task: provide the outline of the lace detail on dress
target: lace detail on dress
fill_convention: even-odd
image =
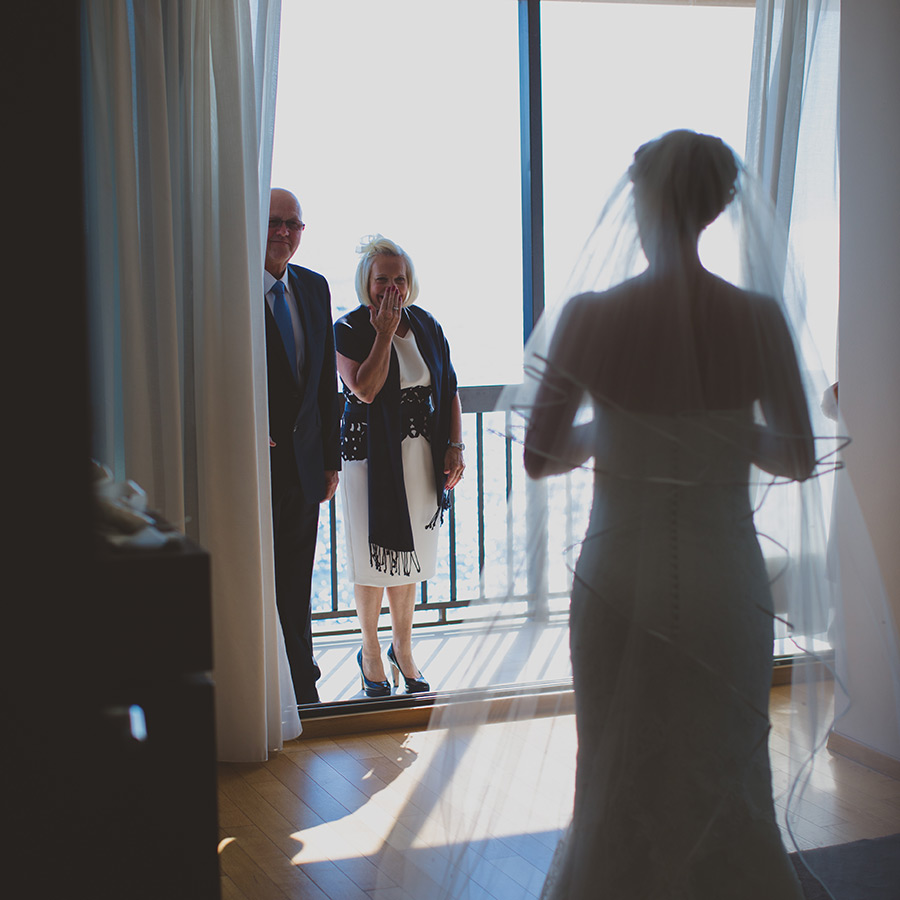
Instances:
[[[400,413],[401,441],[406,438],[423,437],[430,442],[434,409],[431,387],[426,385],[420,385],[400,390]],[[347,461],[364,460],[368,458],[367,421],[367,406],[344,386],[345,407],[341,425],[341,458]]]
[[[340,446],[342,459],[346,461],[367,459],[367,434],[368,430],[366,409],[366,405],[344,386],[345,407],[342,417],[340,433]]]
[[[431,437],[431,426],[434,410],[431,386],[420,385],[401,390],[400,405],[401,427],[401,439],[423,436],[430,444]]]

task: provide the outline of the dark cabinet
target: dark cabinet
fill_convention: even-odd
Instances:
[[[209,554],[187,541],[159,551],[126,551],[101,548],[97,557],[93,636],[89,642],[96,695],[100,779],[95,826],[103,848],[98,874],[121,887],[121,896],[194,900],[218,900],[220,894],[217,852],[216,774]]]

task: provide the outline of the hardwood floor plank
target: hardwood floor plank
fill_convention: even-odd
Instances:
[[[226,796],[238,806],[246,814],[253,824],[266,830],[281,829],[288,831],[295,830],[292,824],[264,799],[254,785],[248,783],[241,780],[224,786],[223,790]]]
[[[503,838],[503,844],[511,849],[510,856],[530,862],[542,867],[543,872],[548,871],[556,844],[550,849],[532,834],[520,834]]]
[[[788,831],[782,823],[783,819],[779,816],[779,825],[784,843],[788,850],[792,851],[796,848],[802,850],[814,849],[823,846],[829,846],[835,843],[833,833],[810,823],[802,822],[792,823],[792,830],[793,838],[791,838]]]
[[[360,758],[375,756],[375,750],[363,735],[356,736],[351,735],[342,738],[338,741],[327,739],[315,739],[309,746],[310,750],[324,756],[331,754],[343,755]],[[291,744],[301,744],[303,739],[299,739]]]
[[[284,895],[292,900],[328,900],[328,895],[324,893],[301,867],[293,864],[290,858],[266,835],[257,827],[251,826],[246,828],[232,829],[232,836],[236,844],[251,858],[258,864],[272,882]]]
[[[302,768],[308,758],[315,756],[315,751],[310,748],[305,747],[299,748],[291,746],[286,744],[284,750],[274,755],[279,755],[284,756],[289,759]]]
[[[285,757],[273,759],[270,770],[279,780],[293,789],[295,785],[304,785],[312,781],[329,793],[346,811],[352,811],[367,802],[368,796],[346,778],[324,759],[314,754],[301,768]]]
[[[239,778],[249,783],[268,780],[271,776],[267,772],[267,762],[258,762],[256,763],[227,763],[223,764],[226,769],[226,776],[234,779]]]
[[[274,784],[259,785],[255,789],[263,799],[288,821],[295,830],[301,830],[315,827],[323,824],[326,820],[313,810],[293,791],[277,780]]]
[[[348,737],[301,737],[265,764],[222,764],[219,768],[220,823],[223,836],[234,838],[222,851],[223,900],[274,900],[282,897],[315,900],[429,900],[437,888],[435,881],[451,854],[434,804],[446,785],[438,759],[445,750],[446,732],[393,730]],[[511,812],[503,819],[481,823],[492,832],[468,848],[476,873],[471,889],[472,900],[527,900],[536,896],[570,810],[577,739],[571,714],[548,720],[494,725],[479,735],[486,753],[507,729],[516,729],[513,737],[522,750],[516,775],[491,788],[508,793]],[[800,848],[807,849],[900,832],[900,781],[873,771],[836,753],[826,753],[818,760],[807,787],[792,807],[792,827]],[[773,688],[771,750],[773,789],[783,837],[788,844],[783,808],[803,755],[793,751],[787,738],[793,722],[788,705],[790,686]],[[482,796],[459,792],[454,815],[470,818],[479,812]],[[421,877],[422,889],[412,898],[395,887],[409,865]],[[535,773],[552,758],[554,769],[543,772],[537,789]],[[466,760],[482,758],[475,746]],[[535,830],[522,833],[523,821]]]
[[[390,779],[396,778],[400,771],[395,767],[391,769],[392,763],[382,757],[370,757],[366,758],[346,756],[341,757],[334,755],[320,761],[331,767],[351,784],[370,798],[385,789],[389,780],[378,776],[377,771],[390,773]]]
[[[370,900],[416,900],[400,888],[396,887],[392,888],[380,889],[369,892],[369,896]]]
[[[483,858],[472,872],[472,881],[480,887],[491,900],[524,900],[531,897],[536,897],[540,887],[540,883],[536,885],[536,890],[529,889],[517,878],[511,876],[503,867],[507,860],[489,860]]]
[[[329,758],[328,765],[335,767],[338,772],[373,801],[398,814],[405,806],[414,801],[410,797],[410,781],[408,774],[410,763],[400,766],[393,760],[380,755],[374,758],[346,760],[334,757]]]
[[[378,872],[370,858],[383,844],[382,830],[390,826],[394,818],[384,813],[378,819],[378,807],[369,804],[369,798],[357,791],[350,795],[351,785],[334,770],[321,763],[316,772],[317,780],[312,780],[311,773],[299,771],[288,758],[270,763],[270,771],[275,775],[278,785],[257,785],[256,790],[290,822],[297,817],[299,795],[308,796],[312,785],[317,788],[321,782],[325,791],[351,796],[357,805],[353,811],[341,806],[342,814],[336,818],[305,822],[297,821],[298,831],[291,837],[298,842],[292,858],[320,885],[334,880],[334,871],[321,863],[331,862],[352,881],[356,888],[364,891],[375,889]],[[345,885],[342,889],[349,896],[356,892]]]
[[[232,826],[236,827],[251,824],[251,820],[247,816],[235,802],[228,797],[220,787],[217,793],[218,815],[218,822],[221,827],[228,827]]]
[[[386,775],[385,779],[380,778],[362,764],[363,760],[347,756],[341,757],[333,754],[325,758],[318,757],[316,761],[308,764],[303,773],[322,785],[330,784],[341,800],[349,799],[350,795],[340,779],[345,780],[350,786],[366,796],[368,802],[373,802],[397,815],[408,805],[416,801],[409,797],[410,782],[402,777],[406,770],[384,757],[377,757],[376,762],[380,771]],[[433,798],[423,798],[420,791],[419,798],[430,804]],[[362,805],[357,796],[358,808]]]
[[[331,857],[354,856],[352,849],[348,854],[343,840],[338,832],[316,833],[320,825],[300,831],[260,794],[259,790],[271,791],[279,781],[273,777],[270,782],[257,782],[256,786],[243,781],[232,783],[224,788],[226,794],[240,806],[259,829],[281,852],[290,864],[300,866],[304,874],[329,898],[345,897],[349,900],[362,900],[364,895],[348,874],[332,861]],[[344,866],[352,872],[361,864],[354,860]],[[239,885],[246,893],[246,887],[239,881]]]
[[[271,762],[274,780],[288,788],[297,796],[301,798],[305,804],[326,822],[343,819],[351,810],[342,803],[329,791],[306,772],[284,759],[275,758]],[[277,770],[278,776],[273,773]]]
[[[260,767],[260,764],[254,763],[251,764],[223,762],[218,764],[218,782],[220,786],[239,780],[243,780],[245,773],[249,773]]]
[[[230,840],[219,852],[220,872],[228,877],[246,900],[285,900],[285,894],[272,880],[264,868],[261,861],[256,859],[235,840]]]
[[[332,900],[368,900],[368,894],[356,884],[348,876],[338,865],[331,861],[323,861],[314,863],[303,864],[302,869],[325,895]]]
[[[303,889],[311,898],[337,900],[365,900],[366,894],[352,879],[352,874],[360,875],[360,870],[365,869],[365,880],[374,885],[375,876],[366,860],[357,858],[353,849],[348,849],[344,838],[339,830],[329,829],[327,821],[301,831],[264,799],[256,790],[272,791],[272,783],[259,783],[256,787],[245,782],[226,786],[225,792],[245,810],[259,832],[280,852],[283,862],[279,860],[279,872],[285,864],[296,868],[321,893],[317,894],[306,881],[293,883],[292,890],[301,891],[296,896],[303,896]],[[247,886],[236,878],[236,883],[246,892]],[[229,828],[230,834],[240,833],[241,829]],[[342,861],[340,865],[331,860],[333,856]],[[254,895],[248,900],[258,900]]]
[[[221,900],[249,900],[246,896],[235,884],[229,876],[222,876],[220,882]]]

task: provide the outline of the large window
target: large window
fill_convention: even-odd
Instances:
[[[336,317],[358,305],[353,283],[359,237],[377,231],[397,241],[412,255],[421,284],[420,304],[438,318],[448,335],[462,384],[495,384],[510,381],[521,366],[522,305],[517,16],[515,0],[289,0],[283,8],[272,184],[287,187],[299,195],[307,227],[295,261],[323,273],[330,280]]]
[[[419,302],[436,315],[448,335],[461,386],[496,385],[521,380],[524,296],[532,273],[546,272],[533,294],[557,303],[569,273],[606,197],[638,145],[672,128],[686,127],[718,134],[743,154],[754,20],[753,5],[548,1],[540,4],[540,50],[529,58],[525,36],[537,23],[517,0],[288,0],[283,11],[272,183],[297,193],[308,225],[295,261],[325,274],[331,285],[335,318],[357,305],[353,283],[358,239],[378,231],[400,242],[414,258],[422,286]],[[525,510],[506,506],[505,478],[515,484],[519,503],[524,481],[519,452],[505,457],[503,442],[490,433],[494,419],[463,403],[470,475],[456,492],[455,529],[442,527],[439,574],[426,588],[429,601],[445,602],[527,592],[526,574],[511,565],[512,548],[522,545]],[[322,518],[313,596],[323,630],[355,627],[352,588],[345,577],[340,503]],[[565,602],[569,575],[562,549],[576,543],[586,510],[571,515],[562,480],[547,488],[550,518],[548,590]],[[536,230],[543,240],[543,265],[523,265],[523,248]],[[521,136],[542,107],[542,124],[536,144],[523,150]],[[523,76],[541,69],[537,105]],[[474,449],[480,436],[484,453],[476,479]],[[538,160],[544,161],[523,173],[522,159]]]
[[[354,307],[355,246],[361,236],[378,231],[396,240],[412,254],[422,283],[421,303],[438,317],[449,336],[462,385],[503,384],[520,377],[523,281],[519,75],[519,1],[510,0],[292,0],[283,6],[272,183],[298,193],[308,226],[295,261],[322,272],[330,281],[336,316]],[[639,144],[673,127],[688,127],[717,134],[743,154],[754,12],[752,5],[553,1],[540,5],[544,235],[547,302],[556,302],[605,198]]]
[[[672,129],[687,128],[717,135],[743,156],[745,143],[751,55],[755,12],[754,7],[608,2],[542,2],[541,21],[544,188],[544,230],[547,304],[558,302],[576,258],[604,204],[640,144]]]

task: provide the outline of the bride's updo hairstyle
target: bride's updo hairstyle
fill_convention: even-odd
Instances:
[[[365,306],[372,306],[368,290],[369,280],[372,267],[377,256],[382,255],[402,258],[405,263],[409,290],[408,295],[403,302],[404,307],[414,303],[419,293],[419,284],[413,263],[409,255],[396,243],[380,234],[364,236],[355,250],[361,257],[356,270],[355,281],[356,292],[361,304]]]
[[[636,210],[639,219],[645,219],[664,229],[673,229],[681,237],[694,238],[720,214],[732,200],[739,171],[734,152],[719,138],[686,130],[675,130],[643,145],[636,152],[628,174],[634,186]]]

